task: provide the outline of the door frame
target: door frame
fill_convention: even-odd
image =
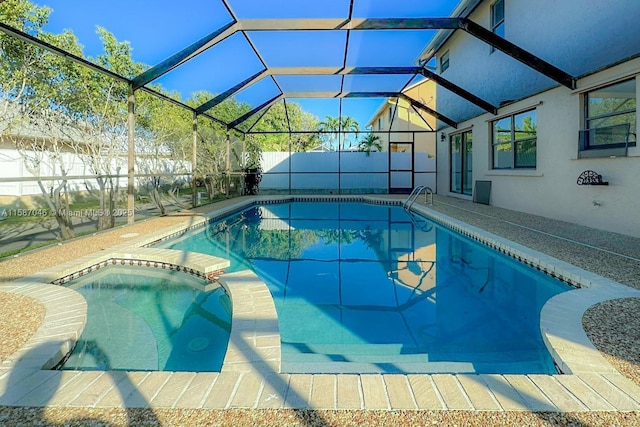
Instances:
[[[414,144],[414,139],[412,134],[412,140],[408,142],[405,141],[401,142],[389,142],[388,168],[389,172],[388,179],[388,184],[389,194],[410,194],[414,187],[414,171],[415,167]],[[408,146],[411,154],[411,160],[410,169],[392,169],[392,153],[397,152],[397,150],[391,150],[392,145],[401,146]],[[395,173],[410,173],[411,178],[410,187],[392,187],[392,174]]]
[[[468,172],[471,176],[471,180],[473,177],[473,164],[471,161],[471,166],[469,171],[466,170],[467,156],[468,155],[467,148],[468,141],[471,145],[471,155],[473,152],[473,141],[472,128],[462,130],[449,135],[449,190],[451,193],[472,196],[473,192],[472,184],[466,193],[465,190],[465,180]],[[453,154],[452,149],[453,139],[458,136],[461,137],[460,154],[460,191],[453,191]],[[467,135],[472,136],[469,142]]]

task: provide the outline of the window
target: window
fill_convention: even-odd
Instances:
[[[442,73],[447,69],[449,68],[449,51],[445,51],[439,58],[440,62],[439,61],[440,68],[440,73]]]
[[[383,119],[381,115],[378,119],[378,130],[382,130],[383,128]]]
[[[584,96],[584,121],[585,129],[580,132],[580,157],[596,157],[626,154],[627,146],[636,146],[636,79],[632,79],[587,92]]]
[[[472,195],[472,132],[468,131],[450,136],[450,191],[454,193]]]
[[[393,119],[394,111],[393,112],[393,107],[389,107],[388,112],[388,121],[391,125],[391,123]]]
[[[497,0],[491,7],[491,31],[501,37],[505,38],[504,9],[504,0]],[[492,45],[491,52],[495,52],[495,49]]]
[[[505,117],[494,122],[492,128],[492,153],[493,169],[532,168],[536,168],[537,144],[537,128],[536,109],[524,112]]]

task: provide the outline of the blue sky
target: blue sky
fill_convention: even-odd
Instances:
[[[102,26],[115,35],[118,40],[131,42],[134,60],[151,66],[156,64],[227,23],[232,19],[220,0],[149,1],[135,0],[114,0],[103,2],[80,0],[34,0],[36,4],[49,6],[53,10],[47,30],[55,33],[70,28],[84,47],[85,56],[97,56],[103,49],[96,33],[96,26]],[[243,36],[236,34],[156,81],[168,90],[177,90],[185,100],[195,91],[202,90],[218,93],[238,83],[261,69],[262,65]],[[346,32],[306,31],[249,33],[250,38],[268,66],[342,66]],[[432,35],[433,31],[406,31],[351,31],[347,66],[411,66]],[[277,18],[347,18],[350,0],[295,1],[290,0],[228,0],[238,19]],[[448,17],[459,0],[355,0],[353,18]],[[412,76],[360,76],[345,78],[345,91],[399,90]],[[278,81],[284,90],[310,91],[339,89],[340,79],[333,76],[282,78]],[[350,99],[343,102],[343,114],[355,117],[364,126],[383,99]],[[238,95],[240,99],[255,107],[278,93],[277,86],[269,79]],[[322,118],[326,115],[338,116],[339,104],[337,100],[291,99],[302,104],[304,109]]]

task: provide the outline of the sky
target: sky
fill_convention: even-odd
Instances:
[[[115,0],[108,1],[66,0],[31,0],[36,4],[50,7],[52,12],[46,29],[54,34],[68,28],[78,37],[87,57],[102,54],[102,44],[96,32],[98,26],[106,28],[120,41],[128,41],[132,47],[134,60],[153,66],[231,21],[231,16],[220,0],[185,0],[181,1]],[[243,35],[238,33],[156,80],[166,89],[178,91],[184,100],[200,89],[219,94],[262,69],[262,64]],[[249,37],[269,67],[313,66],[343,66],[346,31],[300,31],[294,32],[249,32]],[[435,31],[387,30],[383,31],[354,31],[350,33],[347,66],[412,66]],[[238,19],[281,18],[348,18],[349,0],[227,0]],[[354,0],[353,18],[448,17],[460,0]],[[410,75],[395,76],[347,76],[344,91],[398,91],[412,79]],[[340,91],[340,78],[335,76],[275,77],[283,91]],[[344,99],[341,113],[356,118],[363,128],[384,99]],[[279,93],[279,89],[271,78],[265,80],[238,94],[237,98],[255,107]],[[289,99],[322,119],[328,115],[337,117],[341,108],[337,99]]]

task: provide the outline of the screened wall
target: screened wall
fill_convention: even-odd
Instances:
[[[494,47],[560,84],[574,88],[576,79],[465,17],[471,9],[453,10],[439,2],[390,2],[382,0],[327,0],[319,3],[278,0],[190,0],[150,9],[146,3],[117,0],[97,15],[93,6],[82,7],[63,0],[45,0],[50,8],[25,0],[0,1],[0,37],[3,59],[0,64],[1,139],[0,160],[4,171],[0,186],[0,203],[11,208],[45,208],[61,228],[74,225],[56,213],[87,207],[103,212],[122,207],[125,220],[133,223],[137,211],[148,208],[158,213],[195,206],[212,200],[255,192],[317,192],[321,193],[404,192],[421,183],[435,188],[435,149],[423,148],[421,140],[429,137],[434,147],[438,126],[456,127],[458,123],[437,111],[437,100],[411,90],[428,80],[481,109],[496,114],[498,108],[436,72],[431,41],[438,30],[438,44],[456,31]],[[407,128],[400,129],[402,107],[422,120],[419,127],[407,116]],[[113,226],[114,219],[105,220],[93,214],[99,228]],[[135,26],[122,19],[122,10],[137,18]]]

